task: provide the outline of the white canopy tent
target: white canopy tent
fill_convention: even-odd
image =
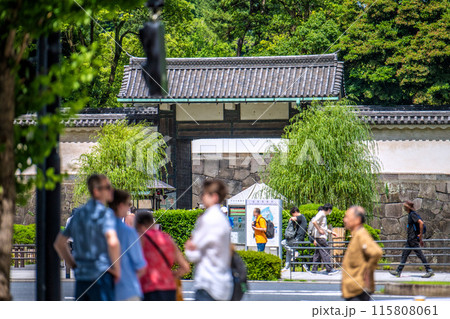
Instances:
[[[239,193],[232,197],[228,199],[227,204],[232,204],[230,203],[236,204],[240,203],[244,204],[246,199],[272,199],[275,197],[282,199],[284,199],[283,196],[273,196],[278,193],[264,183],[256,183]]]

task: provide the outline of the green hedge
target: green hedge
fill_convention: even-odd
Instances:
[[[269,254],[263,252],[249,251],[238,251],[238,253],[246,264],[248,273],[248,280],[277,280],[281,278],[281,259],[277,256]]]
[[[13,244],[35,244],[36,236],[36,225],[34,224],[27,225],[15,224],[13,230]]]
[[[180,248],[180,249],[184,250],[184,244],[190,237],[195,225],[198,216],[204,211],[199,209],[197,210],[184,210],[180,209],[178,210],[163,210],[155,211],[154,215],[156,223],[161,225],[163,231],[169,233]]]

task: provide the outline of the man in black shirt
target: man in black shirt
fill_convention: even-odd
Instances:
[[[422,278],[428,278],[434,275],[434,273],[430,267],[420,247],[424,246],[423,240],[424,230],[425,226],[419,215],[414,211],[414,205],[412,201],[408,201],[403,204],[405,209],[408,213],[407,236],[407,240],[405,248],[410,248],[403,250],[400,264],[396,271],[390,271],[391,274],[399,278],[405,265],[407,259],[411,252],[414,251],[419,259],[421,260],[425,267],[426,273]]]

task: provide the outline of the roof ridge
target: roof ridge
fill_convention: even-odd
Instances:
[[[279,56],[261,56],[239,57],[210,57],[178,58],[166,58],[166,64],[168,68],[176,66],[190,66],[203,65],[212,67],[216,67],[220,65],[226,66],[245,65],[249,65],[266,66],[267,64],[274,65],[286,64],[291,66],[293,64],[312,64],[335,63],[339,62],[338,61],[336,52],[331,54],[315,55],[301,55]],[[140,65],[147,59],[143,57],[131,57],[129,66]]]

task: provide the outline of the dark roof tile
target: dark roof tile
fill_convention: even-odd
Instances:
[[[337,54],[327,54],[323,55],[289,56],[255,57],[197,58],[170,58],[166,60],[169,91],[167,98],[254,98],[317,97],[339,97],[342,90],[343,80],[343,62],[337,61]],[[125,66],[121,89],[118,95],[119,98],[151,98],[142,73],[142,65],[146,58],[136,58],[132,57],[129,65]]]

